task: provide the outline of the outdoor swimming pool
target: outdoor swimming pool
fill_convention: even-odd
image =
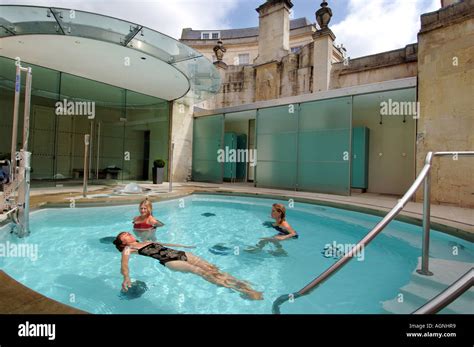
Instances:
[[[295,202],[294,208],[287,208],[288,220],[300,235],[299,239],[282,242],[286,255],[275,255],[270,247],[258,253],[247,253],[244,249],[257,243],[259,238],[273,236],[276,231],[263,225],[270,220],[271,203],[278,202],[288,205],[288,201],[281,201],[259,198],[198,194],[179,199],[153,203],[154,215],[166,225],[157,231],[158,240],[165,243],[176,243],[197,246],[192,252],[240,279],[250,281],[256,289],[264,292],[264,301],[249,301],[229,289],[215,286],[194,275],[170,271],[151,258],[133,255],[130,262],[131,279],[145,282],[149,289],[139,298],[128,300],[121,296],[120,254],[112,244],[100,243],[101,238],[117,235],[121,231],[131,231],[131,219],[138,214],[138,205],[86,208],[46,209],[31,213],[31,235],[23,240],[9,235],[9,225],[0,229],[0,242],[37,245],[37,260],[21,257],[0,257],[0,268],[19,282],[50,298],[91,313],[162,313],[166,314],[183,313],[220,314],[237,313],[270,314],[273,300],[281,295],[299,290],[333,263],[336,259],[322,255],[326,244],[356,244],[382,217],[328,207]],[[421,253],[421,227],[401,222],[393,222],[362,253],[316,291],[282,307],[282,313],[385,313],[381,302],[397,297],[400,288],[408,283]],[[431,237],[431,257],[435,258],[474,263],[474,248],[471,242],[433,231]],[[217,244],[229,249],[227,256],[208,250]],[[458,249],[457,255],[453,255],[453,245]]]

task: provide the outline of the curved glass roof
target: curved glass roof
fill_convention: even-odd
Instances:
[[[182,72],[187,78],[191,87],[185,97],[199,101],[207,99],[220,90],[220,77],[219,73],[212,63],[199,52],[168,36],[141,25],[107,16],[78,10],[52,7],[5,5],[0,5],[0,38],[12,36],[41,34],[46,35],[62,35],[80,37],[102,41],[126,47],[147,54],[168,64]]]

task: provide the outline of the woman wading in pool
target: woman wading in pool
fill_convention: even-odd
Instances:
[[[280,243],[281,241],[293,238],[293,239],[297,239],[298,235],[294,229],[289,224],[286,219],[286,209],[284,205],[280,204],[273,204],[272,207],[271,216],[276,222],[271,224],[271,228],[272,227],[280,233],[270,238],[264,238],[260,240],[256,246],[246,249],[247,252],[254,252],[262,250],[267,244],[272,243],[276,247],[276,251],[270,252],[275,255],[287,255]]]
[[[133,229],[136,236],[142,241],[156,241],[156,228],[165,225],[153,217],[152,212],[152,203],[147,199],[140,202],[139,209],[140,215],[135,217],[133,220]]]
[[[140,255],[151,257],[158,260],[163,265],[169,269],[176,271],[193,273],[216,285],[233,289],[243,294],[248,298],[254,300],[263,300],[263,294],[254,290],[246,283],[237,279],[226,273],[221,272],[217,267],[188,252],[180,251],[165,247],[165,246],[186,247],[181,245],[171,245],[154,242],[137,242],[133,235],[127,232],[121,232],[116,238],[114,243],[117,249],[122,253],[121,268],[121,272],[124,278],[122,287],[125,292],[131,287],[131,283],[128,265],[130,254],[136,253]]]

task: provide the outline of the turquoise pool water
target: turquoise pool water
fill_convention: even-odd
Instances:
[[[31,237],[20,239],[10,236],[8,226],[0,230],[0,241],[37,246],[37,260],[30,257],[0,257],[0,267],[10,276],[36,291],[58,301],[92,313],[222,313],[247,313],[270,314],[273,300],[282,294],[290,293],[300,289],[333,263],[336,259],[322,255],[326,244],[356,244],[381,218],[375,216],[333,208],[295,202],[294,208],[287,209],[288,220],[300,235],[299,239],[282,242],[287,256],[276,256],[270,247],[258,253],[247,253],[244,249],[257,243],[260,238],[274,235],[275,231],[264,226],[270,219],[271,203],[278,202],[288,205],[288,201],[229,196],[199,195],[154,204],[154,215],[166,225],[157,231],[158,241],[194,245],[192,252],[219,266],[222,270],[254,284],[256,289],[264,292],[265,301],[248,301],[229,289],[215,286],[194,275],[172,272],[151,258],[133,255],[130,263],[131,277],[146,283],[148,290],[139,298],[127,300],[121,296],[120,254],[113,245],[101,243],[100,238],[116,235],[119,231],[130,230],[132,217],[137,215],[137,206],[55,209],[40,210],[31,214]],[[393,222],[359,257],[353,260],[320,288],[312,294],[282,306],[282,313],[385,313],[381,302],[395,298],[399,292],[399,288],[407,284],[421,254],[421,227],[399,222]],[[474,263],[474,247],[470,242],[434,231],[432,231],[431,257]],[[226,255],[212,253],[209,248],[219,243],[232,250]],[[453,246],[457,246],[459,253],[453,256]]]

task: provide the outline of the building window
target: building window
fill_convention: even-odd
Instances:
[[[201,39],[205,40],[212,39],[220,39],[220,32],[202,32],[201,35]]]
[[[248,53],[244,54],[239,54],[238,57],[239,65],[249,65],[250,61],[250,57]]]
[[[297,47],[292,47],[291,49],[291,53],[295,53],[296,54],[300,52],[302,48],[302,46],[295,46]]]

